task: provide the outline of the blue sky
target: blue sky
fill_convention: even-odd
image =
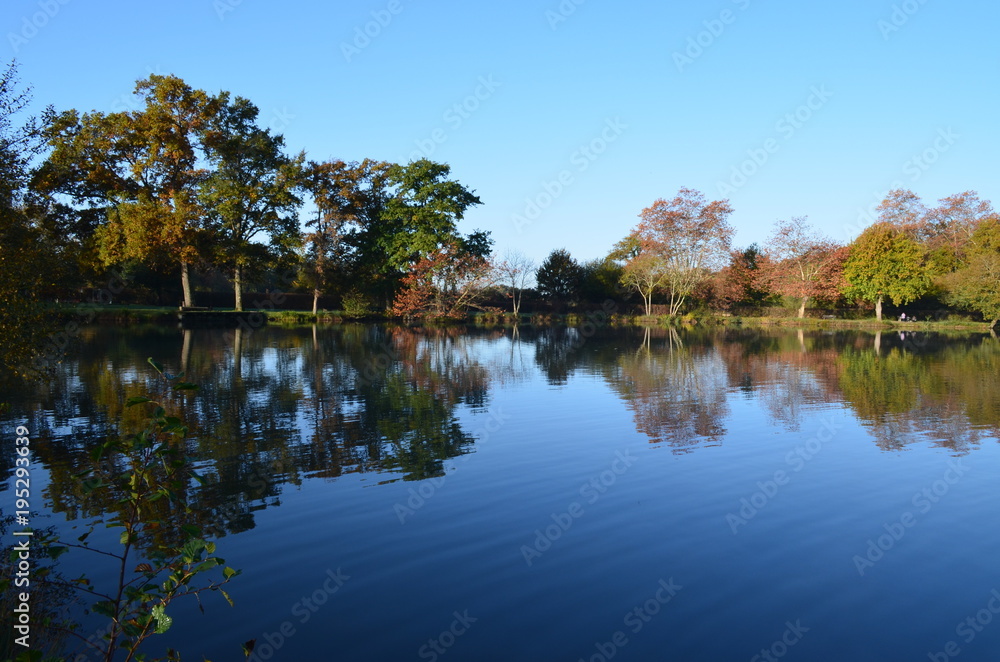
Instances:
[[[453,176],[480,195],[484,204],[470,211],[462,228],[491,230],[498,250],[518,249],[539,263],[552,248],[566,247],[579,260],[600,257],[635,225],[641,209],[685,186],[700,190],[710,199],[729,198],[738,246],[765,241],[775,220],[804,215],[834,239],[847,241],[869,222],[863,215],[893,186],[911,188],[928,203],[969,188],[1000,204],[998,109],[1000,105],[1000,50],[996,37],[1000,6],[966,0],[845,0],[834,3],[746,0],[694,2],[608,2],[604,0],[511,0],[504,3],[404,0],[266,2],[262,0],[175,0],[169,3],[67,0],[6,0],[1,11],[6,59],[18,58],[22,80],[33,86],[36,105],[108,111],[126,108],[135,81],[151,72],[178,75],[194,87],[243,95],[260,107],[263,121],[282,132],[291,151],[305,150],[312,159],[367,157],[402,162],[421,155],[451,164]]]

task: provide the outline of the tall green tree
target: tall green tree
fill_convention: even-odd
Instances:
[[[537,270],[535,275],[538,291],[544,297],[554,301],[566,301],[575,297],[578,292],[583,274],[581,267],[566,249],[556,249],[549,254]]]
[[[404,165],[393,165],[388,172],[388,181],[395,189],[395,193],[387,202],[381,219],[382,227],[380,242],[390,268],[402,268],[418,258],[427,256],[448,241],[460,236],[457,225],[470,207],[482,204],[479,197],[457,181],[449,179],[450,166],[424,159]]]
[[[259,109],[244,97],[231,98],[225,91],[219,98],[219,109],[208,124],[204,140],[206,154],[211,170],[199,186],[199,201],[206,213],[208,239],[219,254],[219,261],[231,267],[236,310],[244,310],[242,297],[245,272],[265,261],[288,254],[299,239],[297,210],[302,202],[297,193],[302,184],[304,153],[292,158],[284,154],[284,138],[258,126]]]
[[[194,89],[177,76],[152,75],[135,86],[141,105],[140,110],[111,113],[94,112],[82,115],[73,110],[50,116],[46,135],[53,150],[37,179],[43,190],[67,194],[77,204],[88,205],[105,216],[98,233],[102,259],[109,264],[129,260],[152,261],[162,257],[179,265],[185,306],[194,304],[189,269],[202,253],[202,212],[196,194],[207,173],[198,161],[206,130],[219,107],[219,99]]]
[[[852,243],[843,270],[843,276],[846,281],[845,296],[857,298],[874,303],[877,319],[881,322],[883,303],[888,297],[896,305],[904,305],[924,295],[931,285],[925,250],[903,231],[887,222],[878,222],[867,229]]]

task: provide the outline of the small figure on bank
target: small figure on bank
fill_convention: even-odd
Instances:
[[[903,322],[904,322],[908,319],[904,311],[900,316],[900,321]]]

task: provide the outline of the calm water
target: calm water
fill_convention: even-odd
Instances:
[[[192,517],[219,537],[219,554],[244,573],[229,586],[235,608],[210,594],[201,615],[192,603],[174,605],[175,626],[160,642],[180,648],[185,659],[239,660],[241,642],[257,638],[257,660],[759,660],[946,660],[945,647],[969,661],[1000,659],[1000,389],[1000,342],[989,338],[947,339],[925,335],[732,331],[724,333],[604,330],[589,336],[573,330],[439,331],[359,326],[259,330],[252,334],[148,328],[87,329],[82,345],[48,388],[6,395],[34,435],[36,490],[45,489],[46,523],[65,528],[91,521],[101,508],[82,502],[70,476],[96,442],[133,421],[121,403],[148,388],[150,355],[202,385],[199,393],[176,406],[193,429],[191,444],[208,482],[191,496],[197,507]],[[63,556],[65,572],[106,577],[106,571],[80,552]],[[9,477],[13,454],[5,443],[3,468]]]

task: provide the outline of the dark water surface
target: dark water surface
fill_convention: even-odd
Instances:
[[[419,330],[358,326],[258,330],[251,334],[138,327],[87,329],[81,347],[47,388],[5,395],[34,434],[36,489],[52,517],[35,523],[68,527],[93,520],[101,507],[84,503],[71,477],[98,441],[137,420],[123,400],[148,390],[150,355],[202,387],[178,405],[207,482],[192,494],[195,521],[219,537],[218,553],[244,572],[229,585],[235,608],[209,594],[202,615],[192,603],[174,605],[175,626],[159,643],[179,647],[185,659],[240,660],[240,643],[257,638],[257,660],[895,660],[949,659],[946,646],[963,660],[1000,660],[1000,342],[989,338],[835,332],[603,330],[589,336],[574,330]],[[107,572],[76,550],[63,557],[65,572],[107,577]],[[13,455],[5,443],[3,468],[9,478]]]

